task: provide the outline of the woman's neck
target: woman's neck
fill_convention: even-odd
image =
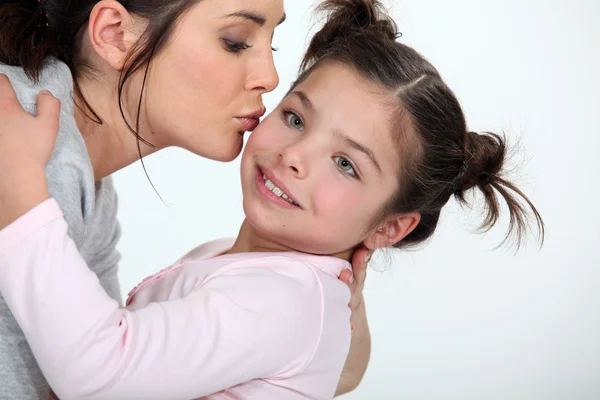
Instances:
[[[292,251],[301,252],[300,250],[294,249],[281,244],[262,235],[245,219],[241,227],[237,238],[233,246],[228,252],[230,254],[237,253],[260,252],[283,252]],[[327,254],[327,256],[336,257],[350,262],[352,255],[356,249],[350,249],[334,254]]]
[[[121,114],[118,101],[117,82],[107,82],[83,77],[79,82],[80,89],[89,107],[88,108],[79,93],[75,92],[75,119],[78,127],[83,136],[94,171],[95,180],[99,180],[131,164],[139,159],[138,143],[134,134],[130,131]],[[140,149],[143,157],[159,150],[158,146],[153,148],[140,142]],[[126,116],[131,125],[135,126],[135,115],[128,115],[127,110],[132,108],[124,104],[123,108]],[[102,123],[97,123],[96,118],[89,108],[99,117]]]

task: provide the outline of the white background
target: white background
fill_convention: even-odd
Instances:
[[[533,242],[515,256],[513,250],[492,250],[502,237],[504,225],[484,236],[473,234],[477,213],[462,211],[454,203],[447,207],[433,242],[418,252],[391,253],[392,257],[378,259],[370,272],[365,290],[374,347],[369,368],[361,387],[344,399],[561,399],[600,399],[600,236],[598,203],[600,79],[600,0],[559,1],[555,0],[404,0],[391,5],[405,42],[414,46],[436,65],[463,103],[471,130],[503,130],[513,139],[521,141],[521,167],[513,177],[537,205],[547,224],[547,239],[541,251]],[[163,204],[148,184],[139,163],[115,175],[120,198],[120,219],[123,226],[121,276],[124,295],[141,279],[163,267],[203,241],[225,236],[235,236],[243,218],[237,161],[225,164],[204,160],[178,149],[169,149],[147,159],[150,176],[167,204]],[[280,48],[275,60],[281,76],[281,87],[264,100],[271,111],[294,78],[312,19],[310,9],[313,1],[287,0],[286,7],[288,19],[276,32],[274,44]]]

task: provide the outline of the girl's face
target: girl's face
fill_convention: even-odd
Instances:
[[[143,112],[145,129],[140,132],[152,132],[146,138],[159,148],[171,146],[179,146],[202,156],[222,161],[233,160],[242,149],[244,132],[254,129],[264,111],[262,95],[273,90],[278,84],[278,77],[273,61],[271,43],[275,28],[284,18],[283,0],[201,0],[181,17],[167,46],[152,61],[147,82]]]
[[[251,135],[242,156],[241,172],[244,210],[248,221],[258,236],[288,248],[316,254],[327,254],[346,258],[348,252],[365,239],[369,228],[387,202],[398,188],[398,169],[399,161],[396,142],[392,137],[390,129],[391,109],[390,96],[376,85],[361,78],[351,69],[337,63],[325,63],[315,70],[287,96],[274,112],[269,115]]]

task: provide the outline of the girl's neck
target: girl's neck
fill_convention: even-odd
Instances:
[[[258,233],[246,218],[241,227],[235,242],[231,249],[227,253],[267,252],[280,252],[295,251],[294,249],[284,246],[264,237]]]
[[[121,114],[118,102],[117,84],[113,82],[108,82],[82,77],[79,82],[81,91],[85,99],[93,111],[99,116],[102,123],[97,123],[96,118],[85,104],[81,96],[75,91],[75,119],[78,127],[83,136],[94,171],[94,177],[96,181],[101,179],[131,164],[139,159],[138,143],[134,134],[130,131]],[[152,148],[140,142],[140,147],[143,157],[158,150],[159,146]],[[131,125],[135,125],[135,115],[128,115],[127,110],[136,108],[124,104],[123,108],[127,119]],[[142,133],[147,131],[141,128]]]
[[[230,254],[237,253],[262,252],[286,252],[291,251],[298,252],[300,251],[281,244],[261,234],[245,219],[240,229],[239,233],[235,242],[231,249],[226,253]],[[349,250],[334,254],[327,254],[327,256],[336,257],[350,262],[355,249],[347,249]]]

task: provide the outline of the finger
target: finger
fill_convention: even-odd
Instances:
[[[364,286],[366,280],[367,272],[367,265],[365,262],[364,267],[357,269],[354,273],[354,279],[357,285],[361,288]]]
[[[0,74],[0,109],[5,109],[10,111],[14,111],[14,107],[21,107],[19,102],[15,91],[9,80],[7,75],[3,74]]]
[[[350,286],[351,285],[354,283],[354,280],[352,271],[348,270],[343,270],[345,271],[342,271],[339,277],[339,279],[343,281],[345,283]]]
[[[61,102],[48,91],[42,90],[37,97],[37,106],[36,115],[49,130],[53,132],[57,131],[59,126],[60,110]]]
[[[369,260],[371,254],[370,250],[363,247],[359,249],[354,253],[352,261],[354,279],[359,285],[363,285],[366,278],[367,264]]]
[[[365,269],[370,256],[370,250],[364,247],[361,247],[354,252],[352,259],[352,265],[354,270],[359,269]]]

